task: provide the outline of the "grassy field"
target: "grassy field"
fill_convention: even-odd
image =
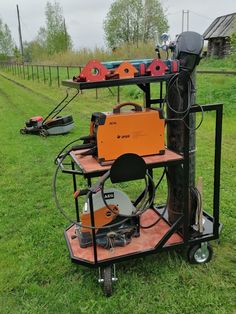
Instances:
[[[221,196],[221,221],[224,225],[220,245],[213,243],[214,251],[214,258],[209,264],[193,266],[188,264],[184,253],[164,253],[130,261],[117,265],[118,277],[114,294],[110,299],[105,298],[97,282],[97,271],[71,264],[62,231],[69,225],[56,209],[52,195],[52,178],[55,167],[53,160],[60,149],[68,142],[82,135],[87,134],[91,112],[111,109],[117,99],[108,90],[100,91],[98,100],[93,91],[83,93],[66,111],[72,113],[77,125],[70,134],[63,136],[43,138],[35,136],[21,136],[18,131],[23,126],[26,119],[34,115],[45,115],[64,95],[65,89],[49,88],[35,82],[21,81],[27,88],[20,86],[0,77],[0,91],[1,141],[0,184],[1,188],[0,201],[0,313],[135,313],[176,313],[227,314],[236,313],[235,293],[236,273],[236,211],[235,188],[236,184],[235,167],[236,137],[236,78],[231,76],[208,76],[198,75],[198,103],[224,102],[225,106],[224,115]],[[214,115],[206,114],[202,126],[197,132],[198,147],[197,174],[203,176],[204,184],[204,206],[211,209],[213,139]],[[133,87],[129,89],[122,88],[122,101],[131,100],[131,96],[135,96],[136,100],[142,102],[142,97]],[[72,199],[69,184],[65,189]]]

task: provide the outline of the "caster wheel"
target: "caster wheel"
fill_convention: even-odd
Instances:
[[[27,134],[26,130],[27,129],[23,128],[21,129],[20,130],[20,134],[24,135]]]
[[[49,134],[47,130],[45,129],[41,129],[39,133],[41,137],[42,136],[43,137],[47,137]]]
[[[106,296],[108,297],[112,295],[113,290],[112,283],[112,266],[108,266],[101,269],[101,276],[103,280],[102,284],[102,288],[105,295]]]
[[[188,259],[189,263],[194,264],[199,264],[208,263],[212,258],[213,254],[213,250],[211,246],[211,245],[206,242],[205,242],[193,246],[189,248],[188,253]]]

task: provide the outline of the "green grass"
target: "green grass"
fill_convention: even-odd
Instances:
[[[214,244],[214,257],[210,264],[194,266],[188,264],[184,255],[175,252],[158,254],[122,263],[117,265],[119,279],[115,286],[114,295],[108,299],[104,297],[96,279],[97,271],[71,264],[62,231],[69,225],[56,209],[51,190],[52,178],[55,167],[53,160],[60,149],[68,142],[88,132],[91,113],[95,111],[110,110],[116,102],[116,97],[111,95],[108,90],[99,90],[99,98],[95,99],[95,91],[86,91],[66,109],[65,113],[72,113],[76,123],[74,130],[68,135],[44,138],[36,136],[21,136],[19,130],[30,115],[45,115],[64,95],[65,89],[50,88],[36,82],[22,81],[29,89],[25,89],[0,77],[0,107],[1,121],[0,204],[0,313],[149,313],[215,313],[236,313],[235,295],[236,269],[236,244],[235,233],[236,229],[235,170],[236,133],[235,89],[236,81],[234,77],[203,76],[198,75],[198,103],[225,102],[222,149],[221,220],[224,225],[220,245]],[[204,207],[211,209],[213,139],[214,114],[206,114],[202,127],[197,132],[198,147],[197,158],[197,174],[203,176],[204,188]],[[122,88],[122,101],[131,100],[133,89]],[[65,188],[67,197],[73,199],[69,184]],[[142,96],[138,94],[138,102],[142,102]]]

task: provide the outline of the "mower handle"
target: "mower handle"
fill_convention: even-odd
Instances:
[[[126,102],[119,104],[114,107],[113,110],[113,114],[120,113],[121,110],[119,110],[123,107],[128,106],[132,106],[134,107],[134,111],[138,112],[139,110],[139,112],[142,111],[142,106],[136,103],[130,102]]]

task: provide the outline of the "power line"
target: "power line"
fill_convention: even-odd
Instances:
[[[200,17],[204,18],[208,20],[209,20],[213,19],[206,16],[199,13],[195,12],[191,10],[190,11],[190,12]]]

